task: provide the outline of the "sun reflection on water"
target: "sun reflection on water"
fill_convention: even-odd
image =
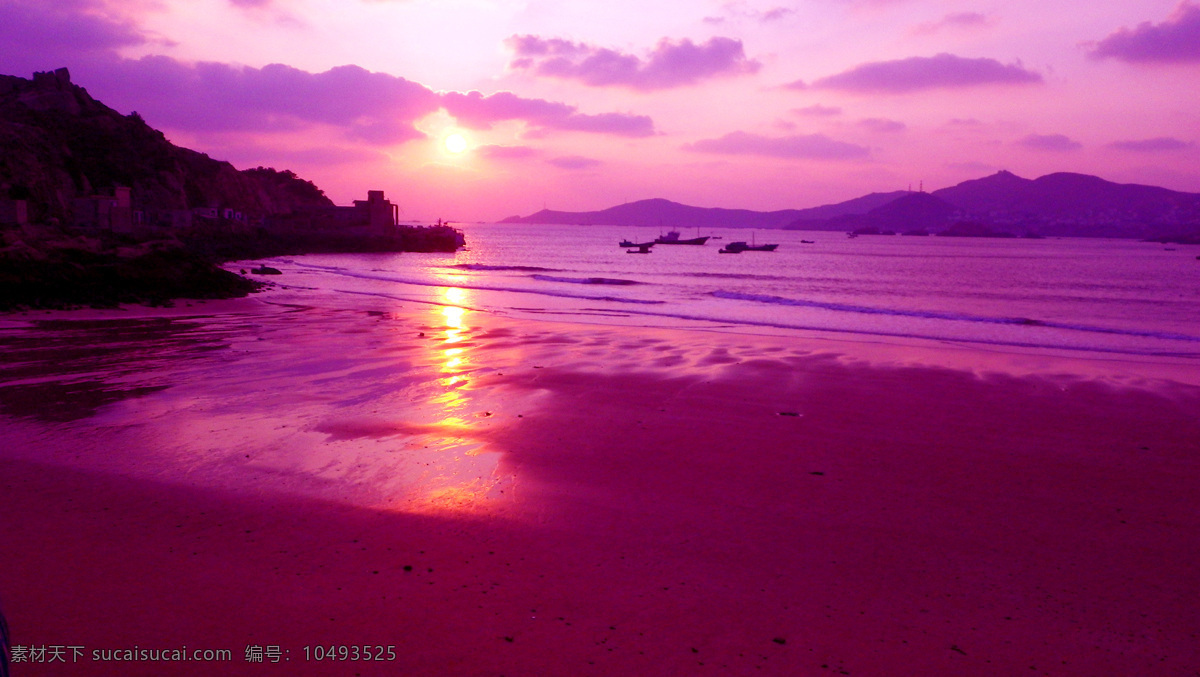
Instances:
[[[413,497],[410,507],[417,510],[468,512],[483,509],[487,499],[502,494],[503,479],[495,473],[500,455],[489,449],[479,437],[480,427],[491,412],[473,412],[471,408],[480,406],[473,400],[472,375],[478,367],[472,350],[469,300],[469,292],[461,288],[449,286],[438,289],[440,304],[432,308],[435,341],[430,343],[430,362],[439,375],[436,392],[426,402],[432,406],[420,437],[430,452],[431,471],[422,482],[417,495]]]
[[[465,320],[468,310],[458,305],[445,305],[439,307],[437,311],[442,317],[443,331],[441,354],[439,358],[441,372],[446,375],[441,381],[447,388],[455,388],[466,385],[467,381],[466,373],[469,367],[469,361],[466,349],[458,344],[463,343],[469,330]],[[466,291],[460,288],[449,287],[442,290],[442,296],[448,304],[464,303],[467,297]]]

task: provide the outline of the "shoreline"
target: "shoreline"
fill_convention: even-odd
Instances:
[[[956,340],[856,333],[850,330],[790,329],[751,326],[721,326],[713,320],[690,325],[628,324],[596,321],[580,316],[517,318],[448,301],[408,299],[403,301],[381,298],[360,302],[377,306],[378,310],[370,311],[390,314],[403,307],[418,314],[453,306],[488,324],[527,325],[565,334],[600,332],[610,334],[633,332],[689,337],[679,343],[700,351],[713,344],[727,349],[738,344],[762,344],[774,347],[800,345],[806,352],[833,355],[842,361],[879,367],[920,366],[966,371],[981,376],[995,373],[1022,376],[1097,378],[1144,388],[1153,380],[1200,387],[1200,362],[1187,357],[982,343]],[[0,312],[0,330],[32,327],[41,320],[58,322],[159,319],[202,319],[216,315],[251,315],[276,307],[307,307],[302,286],[297,296],[287,284],[276,288],[268,287],[247,296],[228,299],[180,299],[171,307],[124,304],[115,308],[38,309]],[[249,260],[225,264],[234,267],[249,265]]]
[[[94,649],[154,645],[235,648],[225,674],[259,675],[301,669],[303,646],[322,643],[397,645],[396,661],[326,666],[328,674],[661,674],[711,670],[726,674],[894,674],[898,668],[929,674],[1175,674],[1199,666],[1195,530],[1200,391],[1191,380],[1168,379],[1170,366],[1083,364],[1084,360],[871,344],[840,352],[817,340],[513,320],[474,311],[405,303],[367,311],[268,304],[267,296],[149,312],[142,323],[115,311],[6,315],[0,335],[12,360],[4,370],[5,388],[22,384],[26,413],[13,416],[14,397],[0,398],[0,478],[6,511],[0,567],[12,573],[0,586],[14,644],[82,644]],[[245,663],[240,653],[248,643],[290,648],[291,668]],[[111,664],[83,661],[66,671],[19,663],[20,674],[110,674]],[[170,674],[209,674],[213,664],[172,664]],[[161,666],[128,664],[129,674],[161,674]],[[50,318],[53,329],[19,325]]]

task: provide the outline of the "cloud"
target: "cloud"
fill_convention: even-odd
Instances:
[[[275,161],[308,166],[317,165],[327,166],[348,165],[358,165],[389,161],[388,155],[378,150],[360,147],[327,147],[294,149],[289,147],[269,146],[258,146],[242,142],[235,151],[248,158],[270,157]]]
[[[505,41],[514,54],[510,68],[531,72],[535,75],[573,80],[595,87],[620,86],[642,91],[652,91],[692,85],[709,78],[734,76],[755,73],[762,67],[758,61],[746,58],[741,41],[729,38],[715,37],[702,44],[696,44],[687,38],[676,43],[664,38],[645,59],[606,48],[559,39],[545,39],[532,35],[514,36]]]
[[[906,129],[906,125],[898,121],[880,118],[868,118],[859,121],[857,124],[873,132],[888,133],[895,133],[900,132]]]
[[[211,62],[188,64],[162,55],[135,60],[122,60],[111,63],[102,75],[104,86],[122,103],[136,109],[153,124],[199,131],[292,131],[313,123],[326,124],[343,128],[349,137],[376,143],[398,143],[424,136],[412,123],[441,107],[440,96],[419,83],[382,73],[373,73],[357,66],[341,66],[317,74],[280,64],[254,68]]]
[[[702,19],[703,23],[714,24],[723,24],[729,19],[747,19],[763,23],[769,23],[781,20],[795,13],[795,10],[787,7],[778,6],[765,10],[760,10],[750,7],[744,2],[727,2],[722,6],[723,16],[710,16]]]
[[[732,155],[755,155],[781,158],[802,159],[837,160],[866,158],[869,154],[869,148],[834,140],[822,134],[796,135],[772,138],[740,131],[736,131],[715,139],[702,140],[684,146],[685,150],[709,153]]]
[[[901,93],[934,88],[954,88],[995,84],[1029,84],[1042,82],[1042,76],[1017,64],[1004,65],[994,59],[984,58],[965,58],[946,53],[930,57],[914,57],[898,60],[866,63],[841,73],[817,80],[813,87],[869,93]]]
[[[317,123],[341,128],[348,138],[378,144],[396,144],[426,136],[414,126],[418,120],[443,108],[465,126],[482,130],[507,119],[523,121],[535,129],[554,129],[632,137],[654,135],[654,122],[647,116],[619,113],[584,114],[564,103],[524,98],[505,91],[486,96],[479,92],[436,92],[415,81],[347,64],[317,74],[277,63],[258,68],[211,62],[185,63],[166,56],[151,56],[136,60],[114,59],[90,64],[89,87],[104,92],[103,99],[116,107],[137,111],[154,126],[205,132],[250,131],[289,133]]]
[[[574,170],[591,168],[603,164],[601,161],[580,156],[567,156],[563,157],[558,157],[547,160],[547,163],[560,168]]]
[[[1041,135],[1037,134],[1030,134],[1017,142],[1018,145],[1035,150],[1058,152],[1068,152],[1077,150],[1082,148],[1082,144],[1062,134]]]
[[[484,145],[477,148],[474,152],[487,159],[507,160],[514,159],[525,159],[539,155],[540,151],[532,147],[524,146]]]
[[[842,109],[838,107],[832,107],[815,104],[807,107],[790,109],[793,114],[804,116],[821,117],[836,116],[842,114]]]
[[[217,62],[188,63],[160,55],[125,60],[118,50],[162,41],[113,12],[142,4],[128,0],[0,0],[0,69],[27,77],[34,71],[70,66],[75,82],[82,83],[108,104],[125,111],[136,110],[154,126],[197,132],[294,132],[318,123],[341,128],[348,139],[390,145],[424,137],[413,123],[443,107],[467,126],[485,128],[504,120],[524,120],[530,131],[561,130],[632,137],[649,136],[656,132],[651,117],[626,113],[583,114],[575,106],[501,92],[486,96],[480,93],[435,92],[421,83],[347,64],[317,74],[278,63],[256,68]],[[273,0],[228,0],[247,10],[282,4]],[[655,62],[657,70],[667,69],[679,51],[668,50]]]
[[[110,15],[100,3],[75,0],[59,2],[8,0],[0,2],[0,65],[7,72],[27,77],[35,70],[48,70],[63,66],[70,67],[96,58],[113,58],[119,48],[143,45],[150,41],[147,35],[130,21]]]
[[[578,131],[632,137],[652,136],[655,132],[653,121],[647,116],[620,113],[580,114],[574,106],[540,99],[527,99],[508,92],[485,95],[477,91],[466,93],[450,92],[442,95],[442,106],[462,124],[479,129],[488,129],[494,123],[507,120],[523,120],[537,127],[569,131]]]
[[[934,22],[928,22],[920,24],[913,29],[912,33],[918,35],[929,35],[947,29],[971,29],[984,27],[992,23],[986,15],[975,12],[960,12],[945,15],[942,19]]]
[[[1193,148],[1197,145],[1193,142],[1187,142],[1171,137],[1158,137],[1149,139],[1117,141],[1109,144],[1109,147],[1119,150],[1150,153],[1175,151]]]
[[[805,90],[809,89],[809,85],[803,80],[802,79],[785,83],[781,88],[799,91]]]
[[[1096,59],[1113,58],[1129,62],[1154,62],[1173,63],[1200,62],[1200,6],[1184,0],[1164,22],[1158,25],[1143,21],[1135,29],[1121,28],[1094,45],[1088,55]]]

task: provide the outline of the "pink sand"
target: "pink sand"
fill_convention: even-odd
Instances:
[[[8,359],[0,368],[1,600],[17,645],[83,646],[88,654],[73,664],[14,663],[17,675],[395,675],[839,675],[1191,675],[1200,669],[1200,509],[1200,387],[1194,373],[1169,362],[1122,362],[793,338],[517,322],[414,305],[370,314],[251,303],[198,307],[165,323],[28,325],[43,315],[7,316],[0,339]],[[107,663],[90,660],[91,650],[134,648],[230,649],[232,663]],[[394,661],[306,662],[304,646],[395,646]],[[288,662],[246,663],[246,646],[279,646]]]

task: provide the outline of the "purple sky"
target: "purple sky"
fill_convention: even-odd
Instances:
[[[401,204],[406,217],[489,220],[542,208],[585,211],[639,198],[662,197],[696,205],[759,209],[800,208],[917,184],[934,189],[1004,169],[1029,177],[1064,170],[1200,193],[1200,6],[1194,2],[1099,2],[1080,8],[1027,0],[996,4],[923,0],[811,0],[799,2],[379,0],[0,0],[0,72],[22,76],[67,65],[75,82],[121,112],[136,111],[175,142],[243,166],[291,168],[344,204],[378,188]],[[451,153],[444,139],[461,136],[466,150]]]

